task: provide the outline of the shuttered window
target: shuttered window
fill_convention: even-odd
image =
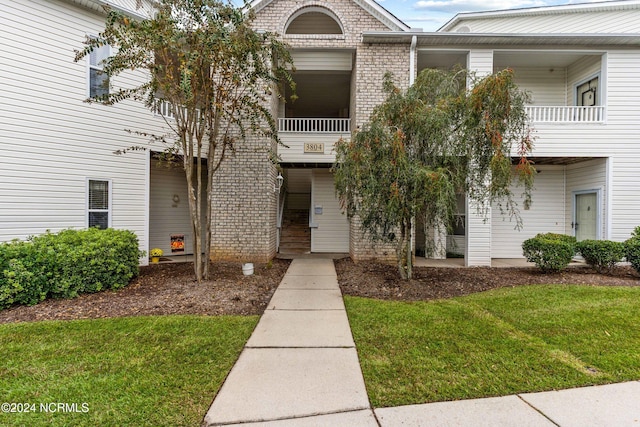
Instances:
[[[110,227],[111,217],[111,183],[107,180],[90,180],[88,182],[87,212],[88,216],[88,227],[97,227],[101,229],[105,229]]]

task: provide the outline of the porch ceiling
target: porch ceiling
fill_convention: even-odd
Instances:
[[[327,163],[305,162],[280,162],[278,165],[282,168],[298,168],[321,169],[325,169],[333,167],[333,163]]]
[[[533,161],[535,165],[569,165],[573,164],[587,161],[596,159],[599,157],[530,157],[529,159]],[[515,158],[514,161],[518,161]]]

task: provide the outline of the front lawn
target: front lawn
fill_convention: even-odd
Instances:
[[[371,402],[376,407],[495,396],[640,379],[640,288],[551,285],[507,288],[451,299],[426,302],[393,302],[346,296],[345,301]]]
[[[0,325],[0,388],[3,402],[14,402],[14,409],[31,410],[26,414],[0,412],[0,425],[59,426],[95,426],[99,425],[128,426],[189,426],[198,425],[257,322],[258,316],[242,317],[166,316],[44,322]]]

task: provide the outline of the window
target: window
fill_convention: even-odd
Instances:
[[[96,227],[102,229],[110,228],[111,222],[111,182],[107,180],[95,180],[89,179],[88,184],[87,211],[87,223],[88,227]]]
[[[103,70],[103,61],[109,57],[110,51],[110,47],[106,45],[92,51],[89,56],[89,97],[92,98],[108,95],[109,91],[109,77]]]
[[[344,34],[343,28],[337,16],[329,10],[322,7],[304,7],[289,18],[289,22],[286,26],[285,34]]]
[[[452,226],[453,232],[452,234],[458,236],[463,236],[466,234],[465,225],[466,217],[465,212],[466,198],[464,194],[457,194],[457,211],[454,217]]]

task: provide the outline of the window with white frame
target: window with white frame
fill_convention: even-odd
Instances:
[[[89,96],[91,98],[108,95],[109,91],[109,77],[103,70],[104,60],[108,58],[110,54],[110,46],[106,45],[95,49],[90,53],[89,58],[88,74]]]
[[[111,181],[107,180],[99,180],[89,179],[88,182],[87,207],[87,223],[88,227],[96,227],[101,229],[105,229],[111,227]]]

